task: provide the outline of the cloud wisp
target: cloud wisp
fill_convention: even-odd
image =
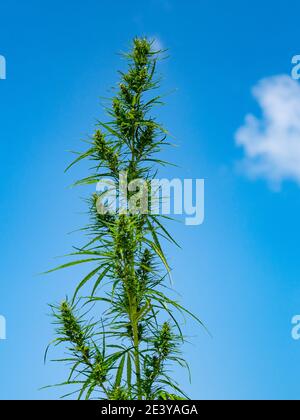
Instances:
[[[238,129],[235,136],[236,144],[244,149],[244,158],[239,163],[244,172],[250,177],[255,179],[260,178],[266,179],[272,187],[279,188],[284,180],[292,180],[300,185],[300,84],[286,75],[280,75],[261,80],[253,89],[253,95],[262,109],[262,115],[260,119],[251,114],[246,116],[244,125]]]

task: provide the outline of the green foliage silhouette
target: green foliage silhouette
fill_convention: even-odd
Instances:
[[[98,211],[97,205],[102,198],[101,193],[94,193],[89,202],[90,224],[83,230],[90,236],[88,243],[70,255],[78,258],[51,271],[83,264],[92,264],[93,268],[78,285],[72,299],[52,308],[56,326],[56,338],[52,344],[65,344],[68,355],[61,361],[70,364],[70,375],[62,385],[74,385],[76,389],[67,396],[77,393],[79,399],[140,400],[172,400],[189,398],[170,375],[170,370],[174,364],[189,368],[179,350],[185,340],[177,316],[190,315],[202,325],[199,319],[166,294],[169,290],[167,286],[170,269],[161,244],[161,239],[177,244],[164,226],[164,216],[147,212],[124,213],[118,209],[115,213]],[[154,51],[154,43],[144,38],[135,38],[131,52],[124,54],[128,62],[128,72],[122,73],[117,93],[113,98],[107,111],[110,117],[108,122],[98,122],[96,131],[87,151],[78,155],[68,168],[86,158],[93,163],[92,174],[75,185],[91,185],[107,179],[113,180],[120,191],[120,172],[126,173],[128,182],[141,178],[149,184],[156,175],[158,166],[167,164],[156,157],[167,142],[168,132],[149,114],[153,107],[161,104],[161,96],[150,96],[160,86],[156,76],[156,67],[163,51]],[[100,321],[88,320],[88,308],[99,304],[102,314]],[[92,287],[88,297],[80,297],[80,293],[88,284]]]

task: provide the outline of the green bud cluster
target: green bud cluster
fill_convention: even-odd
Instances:
[[[165,322],[162,327],[154,343],[155,349],[162,359],[166,359],[169,355],[170,353],[173,349],[173,336],[169,322]]]
[[[78,351],[88,352],[88,349],[85,344],[85,334],[82,329],[80,324],[75,316],[71,307],[67,301],[63,301],[60,307],[61,321],[63,333],[68,340],[73,343]]]
[[[98,129],[94,135],[94,140],[95,150],[97,154],[97,158],[101,160],[102,161],[106,162],[109,168],[113,173],[117,173],[118,171],[118,156],[115,152],[113,148],[106,142],[104,134],[99,130]]]

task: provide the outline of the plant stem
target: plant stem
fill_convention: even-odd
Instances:
[[[128,312],[132,333],[133,342],[134,350],[134,360],[136,376],[136,380],[138,399],[140,400],[142,399],[141,378],[140,356],[139,353],[139,333],[138,329],[137,304],[136,296],[132,296],[132,293],[128,292],[129,306],[129,314]]]
[[[135,307],[135,313],[133,314],[132,327],[133,334],[134,348],[134,355],[136,374],[137,385],[138,395],[138,399],[140,400],[142,399],[141,380],[140,358],[139,355],[139,340],[138,325],[136,309]]]

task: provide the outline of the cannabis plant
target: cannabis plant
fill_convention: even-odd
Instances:
[[[156,176],[158,166],[167,164],[156,156],[167,143],[168,132],[149,114],[153,107],[161,104],[161,97],[151,94],[160,86],[156,74],[156,65],[163,51],[155,51],[153,42],[143,38],[135,38],[131,52],[125,54],[128,64],[127,72],[120,72],[120,83],[106,110],[110,121],[97,123],[97,127],[86,151],[79,153],[68,169],[85,158],[92,162],[90,175],[78,181],[76,185],[109,185],[103,190],[96,189],[88,201],[90,222],[83,230],[88,237],[87,243],[69,255],[78,258],[51,271],[81,264],[91,265],[91,270],[79,283],[72,297],[55,306],[51,306],[55,320],[57,337],[52,343],[65,345],[67,354],[63,361],[70,364],[70,373],[64,384],[74,386],[79,399],[139,400],[186,399],[186,394],[169,374],[176,363],[183,367],[188,367],[180,352],[180,348],[185,339],[181,330],[182,320],[177,319],[178,315],[187,314],[199,320],[176,301],[168,296],[170,269],[161,244],[162,239],[175,242],[164,226],[164,216],[154,212],[150,197],[157,196],[151,187],[151,182]],[[117,204],[112,212],[111,200],[108,195],[111,185],[115,185]],[[133,200],[136,205],[132,208],[125,207],[122,197],[125,193],[128,201]],[[129,188],[137,179],[143,187]]]

